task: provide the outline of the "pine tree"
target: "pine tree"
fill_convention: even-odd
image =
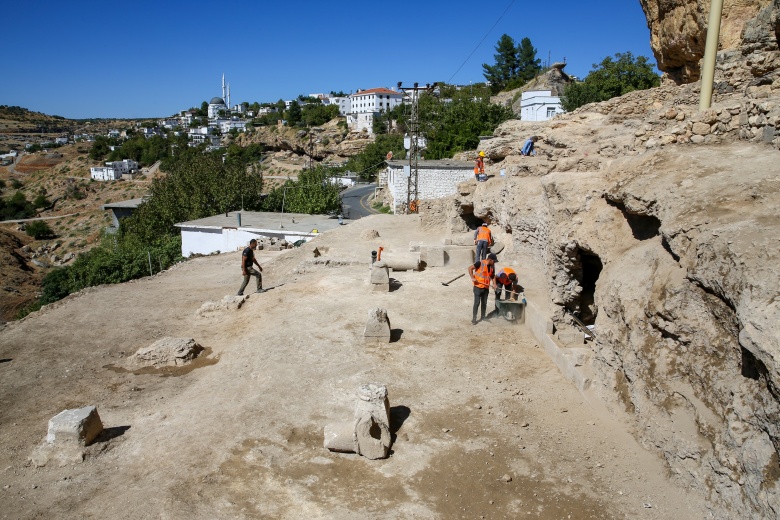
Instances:
[[[542,68],[540,64],[541,60],[536,57],[537,49],[533,47],[530,39],[525,36],[521,41],[517,48],[518,76],[524,84],[531,80],[540,72]]]
[[[498,92],[512,79],[517,76],[519,64],[517,50],[514,40],[506,34],[503,34],[496,45],[495,63],[494,65],[483,64],[483,74],[486,80],[491,83],[491,91]]]

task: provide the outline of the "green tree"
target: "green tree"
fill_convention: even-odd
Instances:
[[[27,223],[25,227],[25,233],[30,236],[37,240],[42,238],[46,238],[51,236],[54,234],[53,231],[47,223],[40,220]]]
[[[400,159],[404,158],[406,153],[404,147],[403,136],[399,134],[381,134],[376,136],[374,142],[367,145],[362,152],[350,158],[347,162],[345,169],[354,172],[364,179],[369,179],[373,177],[376,172],[386,167],[386,157],[388,152],[393,152],[393,159]]]
[[[292,213],[323,214],[340,210],[340,191],[337,186],[328,181],[329,177],[334,176],[335,170],[319,165],[313,168],[301,170],[297,181],[289,180],[282,186],[272,190],[263,202],[263,209],[267,211],[281,211],[284,204],[284,211]]]
[[[302,121],[302,111],[300,106],[298,102],[294,100],[291,104],[287,112],[287,120],[289,125],[292,126],[296,125]]]
[[[174,223],[200,218],[241,208],[252,210],[261,208],[262,176],[250,170],[244,161],[239,158],[222,160],[222,154],[218,152],[205,155],[193,149],[179,151],[175,159],[164,162],[168,175],[153,179],[149,192],[150,196],[133,215],[121,221],[120,232],[124,235],[134,235],[143,243],[152,243],[162,235],[178,235],[178,229],[174,227]]]
[[[110,152],[109,145],[109,141],[106,136],[98,135],[95,139],[89,153],[89,157],[94,160],[100,160],[104,158]]]
[[[637,90],[641,90],[660,86],[660,77],[655,72],[647,57],[641,56],[634,58],[631,52],[614,54],[615,59],[607,56],[600,64],[593,64],[593,69],[582,82],[569,84],[565,89],[561,100],[563,108],[567,111],[571,111],[587,103],[603,101]]]
[[[494,54],[495,61],[494,65],[483,64],[483,74],[487,81],[491,82],[491,88],[494,93],[502,90],[507,83],[517,76],[519,64],[515,42],[509,35],[503,34],[496,45],[496,54]]]
[[[518,72],[517,76],[523,84],[533,79],[542,69],[540,59],[536,58],[537,50],[532,44],[530,38],[524,37],[517,48]]]
[[[302,108],[302,121],[308,126],[320,126],[339,116],[339,108],[335,105],[324,105],[320,103],[307,105]]]
[[[25,195],[21,191],[17,191],[12,196],[7,199],[0,199],[0,220],[17,219],[25,219],[35,215],[36,212],[33,204],[27,200]]]
[[[36,197],[33,202],[33,206],[36,208],[43,208],[47,207],[51,204],[49,200],[47,198],[45,193],[41,193],[36,196]]]

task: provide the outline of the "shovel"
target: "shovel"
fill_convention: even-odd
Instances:
[[[465,273],[462,273],[456,277],[446,282],[442,282],[442,285],[447,286],[451,283],[465,275]]]

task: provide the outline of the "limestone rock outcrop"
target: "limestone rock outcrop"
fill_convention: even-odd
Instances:
[[[463,183],[452,199],[420,206],[446,214],[434,218],[451,224],[453,234],[480,220],[490,219],[493,227],[506,230],[511,240],[503,254],[507,262],[518,261],[542,272],[549,303],[549,315],[561,328],[571,325],[569,313],[594,326],[599,340],[590,344],[583,366],[592,387],[613,412],[626,414],[643,444],[661,454],[679,482],[709,497],[717,518],[774,518],[780,510],[780,218],[780,179],[776,165],[780,155],[780,85],[779,81],[738,91],[717,91],[712,109],[699,113],[697,85],[665,86],[590,105],[547,122],[507,121],[479,145],[491,158],[490,174],[505,168],[506,175],[478,185]],[[528,135],[540,135],[537,157],[520,157],[518,151]]]
[[[756,79],[778,69],[778,42],[780,3],[776,0],[724,0],[719,43],[719,72],[729,77],[735,75],[740,82],[751,76]],[[646,16],[651,35],[651,45],[660,70],[677,84],[695,82],[700,78],[699,61],[704,55],[710,5],[710,0],[639,0]]]

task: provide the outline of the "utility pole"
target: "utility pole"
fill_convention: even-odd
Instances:
[[[418,102],[420,92],[433,92],[436,86],[436,82],[420,87],[416,81],[412,87],[403,87],[402,82],[398,82],[397,86],[399,90],[405,93],[411,93],[412,98],[410,119],[409,126],[410,142],[409,149],[409,161],[410,175],[408,179],[407,194],[406,213],[417,213],[419,201],[418,196],[418,178],[419,142],[420,135],[419,127]]]

